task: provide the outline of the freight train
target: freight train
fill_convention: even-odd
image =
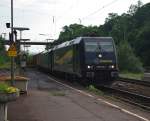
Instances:
[[[118,75],[118,71],[117,58],[115,45],[112,37],[79,37],[77,38],[63,43],[59,45],[57,45],[45,52],[40,53],[34,56],[34,61],[38,67],[42,68],[50,72],[51,73],[59,75],[63,75],[67,77],[71,77],[84,82],[84,83],[91,84],[96,84],[96,85],[108,83],[112,82]]]

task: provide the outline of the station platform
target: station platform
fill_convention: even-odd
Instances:
[[[35,70],[31,69],[26,72],[27,77],[30,78],[29,85],[29,90],[27,95],[21,95],[19,99],[17,101],[13,102],[8,105],[8,120],[13,121],[148,121],[150,120],[149,113],[150,112],[145,111],[123,103],[122,102],[109,99],[106,99],[102,96],[97,96],[88,92],[87,90],[81,87],[77,84],[77,86],[73,87],[67,84],[60,82],[49,76],[34,69]]]

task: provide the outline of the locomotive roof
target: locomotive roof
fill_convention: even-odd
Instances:
[[[51,50],[55,50],[63,47],[72,46],[70,45],[79,44],[84,38],[84,40],[93,38],[94,39],[108,40],[112,40],[112,37],[77,37],[77,38],[70,41],[67,41],[59,45],[57,45]]]
[[[45,50],[39,53],[40,54],[44,54],[48,52],[51,52],[53,50],[51,49],[47,49],[49,50]]]

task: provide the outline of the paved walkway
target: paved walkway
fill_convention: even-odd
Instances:
[[[8,120],[13,121],[143,121],[142,119],[135,117],[124,112],[118,109],[112,107],[106,104],[105,103],[94,99],[79,93],[74,90],[70,89],[59,84],[49,79],[47,75],[41,73],[33,70],[30,70],[27,74],[30,79],[29,88],[29,94],[27,95],[21,95],[21,97],[15,102],[11,102],[13,103],[9,104],[8,111]]]

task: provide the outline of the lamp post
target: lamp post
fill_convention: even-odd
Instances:
[[[13,0],[11,0],[11,42],[14,43],[13,29]],[[11,84],[14,85],[14,57],[11,57]]]
[[[13,0],[11,0],[11,25],[10,27],[10,23],[6,23],[6,27],[9,28],[11,28],[10,40],[11,42],[10,41],[11,45],[14,44],[14,40],[13,31]],[[14,85],[14,58],[15,57],[11,56],[11,85]]]

